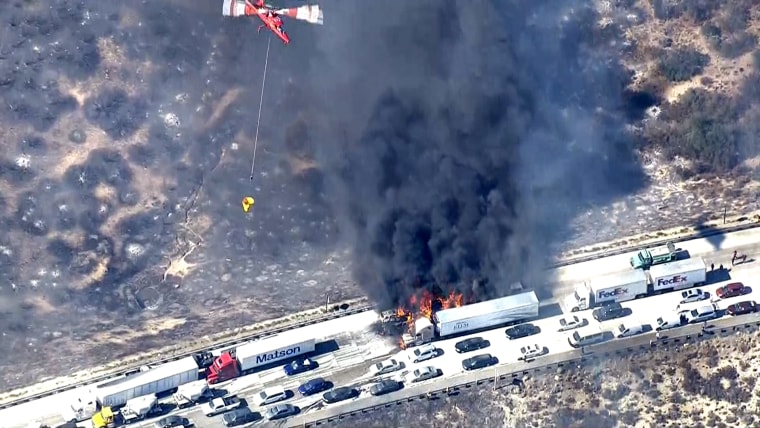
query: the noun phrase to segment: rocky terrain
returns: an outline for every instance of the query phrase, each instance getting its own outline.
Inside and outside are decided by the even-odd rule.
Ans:
[[[4,232],[0,237],[0,343],[6,351],[0,358],[0,374],[8,387],[98,364],[141,349],[281,315],[323,303],[327,293],[332,301],[363,295],[352,279],[350,248],[342,240],[316,164],[297,143],[308,129],[309,107],[302,102],[309,89],[299,85],[324,46],[338,48],[349,35],[321,45],[315,31],[329,31],[292,23],[287,30],[301,42],[285,49],[273,41],[255,180],[248,179],[267,37],[257,37],[250,21],[222,19],[216,2],[170,0],[117,3],[102,2],[18,0],[0,4],[0,93],[5,107],[0,114],[0,219]],[[649,91],[664,106],[696,87],[728,96],[739,95],[742,82],[758,71],[757,48],[727,52],[704,35],[702,20],[723,24],[723,10],[707,6],[705,14],[682,5],[690,2],[642,1],[599,2],[593,25],[598,36],[610,35],[610,45],[628,51],[627,66],[635,71],[631,88]],[[568,249],[652,229],[701,222],[724,214],[744,213],[758,209],[753,142],[745,137],[742,163],[718,174],[680,155],[672,156],[658,144],[642,144],[638,153],[652,184],[645,190],[605,206],[591,206],[572,223],[573,234],[561,245]],[[694,45],[711,58],[710,64],[678,84],[657,77],[659,51],[648,48],[665,40],[669,46]],[[744,19],[742,34],[759,36],[760,11],[750,2],[728,1]],[[631,132],[652,136],[649,123],[668,122],[654,110],[631,121]],[[239,207],[243,195],[256,197],[255,210],[246,216]],[[746,123],[758,107],[751,103],[741,114]],[[350,19],[337,10],[336,23]],[[679,4],[689,10],[667,9]]]
[[[496,389],[484,387],[436,400],[420,400],[407,405],[395,406],[387,412],[380,411],[335,422],[334,427],[364,426],[375,427],[410,425],[425,427],[476,427],[485,426],[517,428],[546,427],[642,428],[657,427],[702,427],[706,428],[759,427],[760,389],[757,384],[757,375],[760,370],[760,348],[757,344],[760,334],[756,331],[668,348],[658,348],[652,352],[589,364],[549,374],[532,375],[523,379],[523,387],[507,386]]]

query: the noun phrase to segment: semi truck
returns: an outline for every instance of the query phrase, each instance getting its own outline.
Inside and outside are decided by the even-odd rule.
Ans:
[[[209,384],[214,384],[234,378],[260,367],[279,361],[313,352],[315,348],[316,341],[313,333],[306,335],[303,329],[295,329],[264,338],[252,341],[222,353],[213,362],[206,370],[206,379]]]
[[[642,249],[630,258],[630,263],[633,269],[641,269],[646,270],[653,266],[671,262],[676,260],[677,256],[677,250],[675,246],[672,242],[668,242],[667,244],[647,249]]]
[[[210,389],[206,380],[200,380],[182,385],[178,388],[177,392],[173,394],[173,398],[178,408],[182,408],[196,404],[214,397],[213,391]]]
[[[415,321],[413,334],[406,333],[402,337],[405,347],[418,346],[440,338],[524,320],[535,318],[539,315],[539,301],[534,291],[530,291],[501,298],[439,311],[432,315],[432,320],[422,317]]]
[[[182,359],[163,364],[154,368],[146,368],[138,373],[125,376],[92,387],[84,396],[76,398],[67,408],[63,415],[66,420],[75,420],[79,422],[89,419],[102,408],[117,408],[123,406],[131,399],[151,394],[160,394],[174,389],[184,384],[199,380],[200,371],[196,361],[193,357],[187,357]]]
[[[637,270],[623,272],[607,275],[577,284],[572,294],[566,296],[563,302],[565,311],[574,312],[594,308],[604,304],[627,301],[668,290],[689,288],[704,283],[706,279],[706,266],[703,258],[691,258],[671,263],[653,266],[649,271]]]

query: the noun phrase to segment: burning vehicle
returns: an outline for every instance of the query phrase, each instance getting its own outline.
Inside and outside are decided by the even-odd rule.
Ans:
[[[384,312],[382,318],[385,324],[395,325],[405,330],[401,338],[401,348],[407,348],[428,343],[438,339],[521,321],[537,318],[539,311],[539,301],[534,291],[527,291],[505,297],[472,304],[463,304],[464,298],[462,294],[452,293],[445,297],[436,297],[428,291],[424,291],[421,297],[410,299],[410,306],[418,308],[416,318],[415,312],[402,308]]]

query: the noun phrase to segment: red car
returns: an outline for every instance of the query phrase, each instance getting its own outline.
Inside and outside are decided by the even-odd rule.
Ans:
[[[744,292],[745,288],[742,283],[736,282],[738,283],[731,283],[717,289],[716,292],[717,297],[722,299],[734,297],[739,296]]]
[[[727,307],[726,311],[728,314],[733,316],[742,315],[754,312],[758,310],[757,304],[753,301],[745,301],[734,304]]]

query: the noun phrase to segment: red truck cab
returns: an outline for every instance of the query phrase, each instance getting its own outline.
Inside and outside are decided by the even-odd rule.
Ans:
[[[214,384],[238,377],[240,373],[237,361],[229,352],[225,352],[216,358],[206,371],[207,382],[210,384]]]

